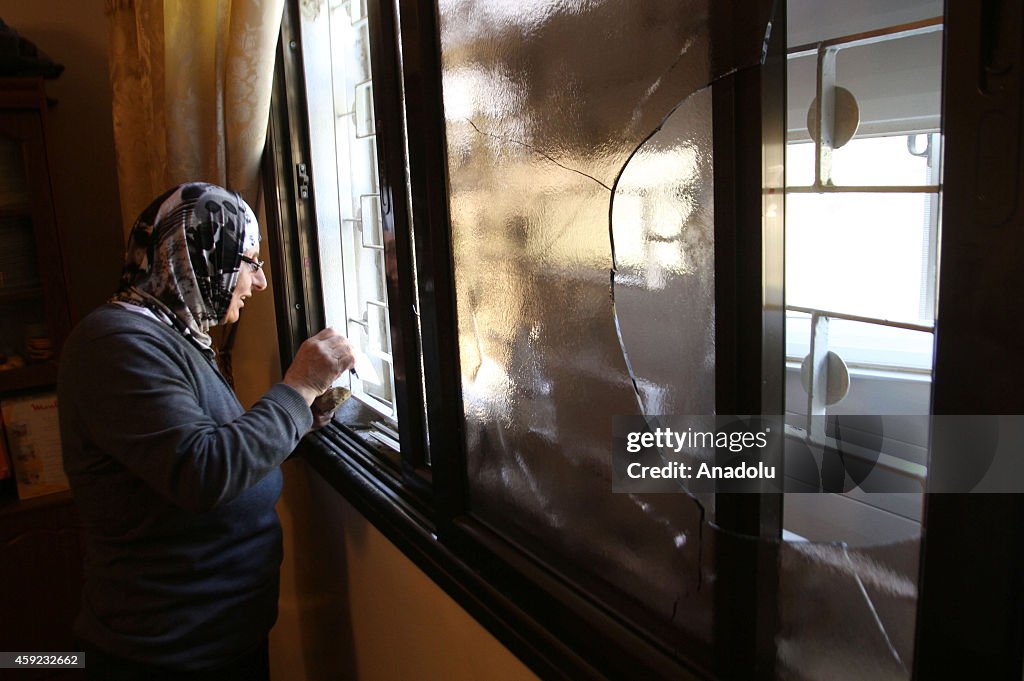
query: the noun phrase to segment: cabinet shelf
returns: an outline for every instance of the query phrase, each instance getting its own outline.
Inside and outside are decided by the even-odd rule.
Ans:
[[[46,99],[43,80],[36,78],[0,79],[0,225],[0,289],[0,348],[17,348],[38,329],[45,328],[54,352],[58,352],[70,328],[70,317],[59,233],[57,229],[45,137]],[[0,399],[38,389],[52,389],[56,384],[57,362],[55,358],[44,362],[30,363],[16,369],[0,370]]]
[[[50,507],[66,505],[72,501],[71,492],[66,490],[25,500],[20,500],[15,497],[0,498],[0,518],[17,513],[29,512]]]
[[[45,293],[43,287],[14,287],[10,288],[0,288],[0,304],[5,303],[26,301],[45,298]]]
[[[16,202],[14,203],[0,204],[0,220],[4,219],[19,218],[32,218],[31,205],[27,202]]]
[[[0,288],[0,348],[19,347],[44,327],[54,353],[59,351],[71,326],[60,234],[57,227],[46,141],[47,101],[42,78],[4,78],[0,80],[0,270],[4,270],[6,285]],[[75,650],[72,625],[81,600],[81,554],[78,522],[69,491],[17,501],[18,485],[15,478],[0,480],[0,638],[5,650]],[[0,400],[54,391],[58,372],[57,358],[0,372]],[[32,481],[23,481],[23,496],[33,495]]]
[[[15,369],[0,371],[0,393],[19,391],[35,388],[53,387],[56,383],[57,373],[57,361],[50,361],[37,364],[31,364]]]

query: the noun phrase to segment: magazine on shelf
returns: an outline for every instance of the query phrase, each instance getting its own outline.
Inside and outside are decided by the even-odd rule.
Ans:
[[[69,488],[63,467],[56,394],[49,393],[31,396],[7,399],[0,402],[7,445],[12,463],[19,499],[26,499],[62,491]]]

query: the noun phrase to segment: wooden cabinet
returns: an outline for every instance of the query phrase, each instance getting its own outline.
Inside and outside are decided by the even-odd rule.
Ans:
[[[77,650],[71,627],[80,605],[82,551],[78,525],[69,493],[65,492],[0,506],[0,640],[0,649],[7,651],[32,652],[67,652]],[[31,681],[47,679],[81,678],[82,670],[33,670],[6,671],[19,681]],[[4,679],[5,670],[0,670],[0,680]]]
[[[55,390],[59,352],[70,326],[65,271],[56,224],[45,135],[45,120],[49,104],[40,79],[0,79],[0,365],[0,399]],[[70,626],[78,609],[81,589],[81,541],[70,493],[65,492],[19,502],[13,478],[0,482],[0,651],[51,652],[75,649]],[[70,673],[50,670],[19,670],[17,679],[64,678]],[[87,223],[88,207],[83,208],[83,221]]]
[[[41,79],[0,79],[0,361],[0,366],[10,367],[22,361],[24,366],[0,370],[0,398],[14,392],[51,388],[56,382],[57,355],[70,327],[65,272],[55,218],[44,129],[47,101]]]
[[[0,79],[0,399],[39,392],[53,391],[56,385],[58,353],[70,327],[65,271],[56,223],[45,134],[45,119],[49,105],[41,78]],[[16,499],[14,480],[0,480],[0,505]]]

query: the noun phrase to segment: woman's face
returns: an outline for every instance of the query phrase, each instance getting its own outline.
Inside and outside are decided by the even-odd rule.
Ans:
[[[222,323],[229,324],[237,322],[239,318],[241,309],[244,305],[246,299],[251,297],[254,291],[261,291],[267,288],[267,280],[262,268],[254,270],[250,263],[243,261],[240,265],[238,279],[232,295],[231,301]],[[253,260],[259,260],[259,249],[251,249],[243,254]]]

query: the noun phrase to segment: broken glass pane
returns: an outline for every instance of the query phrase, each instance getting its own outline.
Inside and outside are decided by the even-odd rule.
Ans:
[[[710,644],[712,593],[701,571],[703,508],[687,496],[611,495],[609,461],[612,416],[668,409],[706,413],[714,407],[712,152],[710,91],[703,89],[712,80],[708,4],[701,2],[645,2],[643,12],[630,2],[441,2],[441,33],[455,267],[472,512],[521,540],[603,580],[617,584],[670,628]]]
[[[644,414],[714,414],[714,244],[711,109],[711,89],[705,88],[687,98],[667,119],[658,132],[641,145],[625,166],[615,186],[611,208],[611,232],[615,264],[612,291],[621,343],[640,400],[639,409]]]
[[[764,550],[775,557],[775,571],[758,583],[777,601],[775,633],[780,678],[844,678],[851,666],[822,669],[832,662],[815,647],[824,635],[844,646],[843,654],[871,657],[870,668],[902,673],[912,634],[913,589],[891,575],[905,575],[913,588],[915,572],[880,548],[841,548],[807,542],[800,547],[723,532],[710,517],[711,504],[684,494],[611,494],[612,417],[633,414],[711,414],[715,405],[714,213],[712,83],[721,76],[758,64],[767,27],[734,31],[730,20],[757,16],[748,4],[703,1],[549,0],[509,3],[492,0],[440,0],[439,5],[444,106],[470,503],[471,513],[595,592],[695,664],[712,669],[723,645],[715,619],[730,593],[715,593],[728,561]],[[830,608],[841,603],[854,613],[840,618]],[[816,614],[805,610],[836,596]]]
[[[790,681],[814,681],[820,679],[908,679],[912,660],[914,625],[916,611],[918,543],[916,539],[885,545],[855,549],[840,543],[787,542],[782,545],[779,587],[779,626],[776,636],[777,658],[776,677]]]

